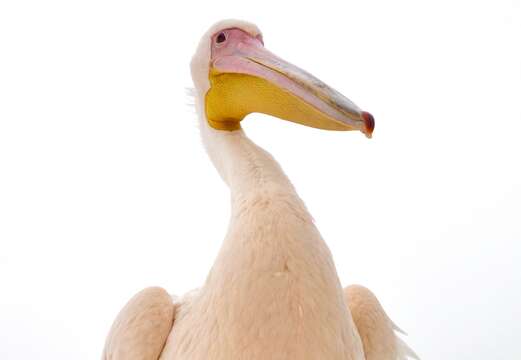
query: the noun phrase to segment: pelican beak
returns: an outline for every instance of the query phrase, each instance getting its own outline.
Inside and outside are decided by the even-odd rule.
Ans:
[[[371,114],[360,110],[354,103],[309,73],[287,62],[266,50],[260,41],[247,41],[235,47],[231,53],[212,59],[209,72],[210,88],[206,94],[205,107],[208,122],[214,128],[221,130],[235,130],[240,128],[240,121],[247,115],[254,112],[262,113],[315,128],[341,131],[358,130],[371,137],[374,127],[374,120]]]

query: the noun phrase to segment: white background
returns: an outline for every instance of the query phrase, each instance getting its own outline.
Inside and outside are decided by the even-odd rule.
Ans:
[[[139,289],[157,284],[178,295],[202,284],[223,239],[229,216],[228,192],[204,152],[184,88],[191,85],[188,64],[200,36],[216,20],[235,16],[259,24],[268,49],[318,76],[376,116],[376,128],[372,141],[357,133],[324,132],[254,114],[242,123],[248,135],[278,158],[308,206],[333,253],[343,284],[360,283],[372,288],[394,321],[409,332],[408,343],[425,359],[521,359],[521,224],[521,142],[521,1],[315,1],[311,2],[257,1],[1,1],[0,6],[0,359],[98,359],[111,321],[127,300]]]

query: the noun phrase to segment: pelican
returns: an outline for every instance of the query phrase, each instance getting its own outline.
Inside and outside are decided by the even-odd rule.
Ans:
[[[195,88],[195,101],[203,143],[214,165],[231,192],[231,218],[228,230],[218,255],[203,286],[179,298],[169,295],[163,288],[153,287],[142,290],[127,303],[114,321],[105,344],[103,359],[124,360],[258,360],[277,359],[300,360],[398,360],[416,356],[394,332],[399,330],[386,314],[377,299],[367,288],[357,285],[342,288],[329,250],[301,199],[279,165],[270,154],[253,143],[241,128],[240,122],[248,114],[258,112],[311,127],[330,130],[358,130],[370,138],[374,127],[373,117],[367,112],[361,111],[354,103],[310,74],[276,56],[265,48],[260,30],[251,23],[235,20],[225,20],[213,25],[203,36],[191,61],[191,72]]]

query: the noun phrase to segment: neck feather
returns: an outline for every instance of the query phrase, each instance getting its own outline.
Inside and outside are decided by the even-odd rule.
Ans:
[[[207,121],[200,96],[196,101],[200,129],[203,143],[211,160],[221,176],[230,189],[233,197],[242,196],[271,188],[275,190],[282,190],[296,195],[293,187],[276,160],[266,151],[251,141],[242,130],[229,131],[217,130],[210,127]]]

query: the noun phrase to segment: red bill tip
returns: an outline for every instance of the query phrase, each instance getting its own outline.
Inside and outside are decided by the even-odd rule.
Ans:
[[[366,132],[365,130],[365,132],[368,137],[371,137],[372,133],[374,129],[375,125],[374,117],[369,113],[362,110],[361,115],[364,122]]]

